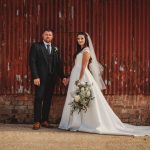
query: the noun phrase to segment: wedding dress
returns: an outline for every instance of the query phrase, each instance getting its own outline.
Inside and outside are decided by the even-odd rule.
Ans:
[[[113,111],[107,102],[107,101],[103,95],[98,85],[90,71],[87,66],[86,68],[82,79],[81,82],[87,82],[93,85],[91,86],[93,94],[94,100],[91,101],[88,109],[86,112],[82,111],[79,114],[76,110],[71,116],[71,108],[69,104],[69,103],[73,101],[73,99],[71,95],[71,92],[75,90],[75,81],[79,79],[82,62],[83,53],[86,51],[90,54],[90,48],[86,47],[77,55],[75,60],[75,64],[71,72],[69,85],[68,88],[66,99],[63,111],[61,121],[58,128],[62,129],[74,131],[90,132],[91,133],[118,135],[130,135],[139,136],[150,135],[150,127],[148,126],[137,126],[131,125],[121,122],[121,121]]]

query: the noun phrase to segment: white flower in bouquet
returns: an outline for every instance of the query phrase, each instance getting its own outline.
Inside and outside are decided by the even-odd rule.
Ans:
[[[80,98],[80,97],[81,96],[78,95],[74,96],[74,98],[75,102],[79,102]]]
[[[77,85],[76,90],[79,90],[79,87]]]
[[[83,86],[81,89],[81,92],[85,91],[85,88]]]
[[[76,90],[72,92],[71,93],[72,98],[73,96],[73,101],[70,103],[68,104],[71,105],[71,113],[72,115],[74,111],[78,111],[78,113],[82,110],[84,110],[86,112],[90,104],[90,101],[94,99],[94,96],[93,98],[92,93],[91,84],[90,84],[86,82],[82,82],[82,83],[78,81],[75,82],[76,88],[75,88]]]
[[[91,93],[90,91],[87,91],[86,96],[89,97],[90,97]]]
[[[80,83],[84,86],[86,83],[85,82],[82,82]]]
[[[89,87],[86,87],[85,90],[88,91],[90,90]]]
[[[86,92],[87,91],[80,91],[81,93],[79,94],[84,96]]]

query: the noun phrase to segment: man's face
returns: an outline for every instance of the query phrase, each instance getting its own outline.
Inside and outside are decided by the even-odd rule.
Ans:
[[[53,37],[53,33],[50,31],[45,31],[42,35],[44,41],[48,43],[50,43],[52,41]]]

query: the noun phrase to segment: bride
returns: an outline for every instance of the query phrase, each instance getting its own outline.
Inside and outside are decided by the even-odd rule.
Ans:
[[[137,126],[126,124],[122,122],[121,121],[113,111],[107,102],[101,91],[103,89],[105,89],[105,85],[102,79],[101,74],[103,70],[103,68],[96,58],[95,53],[92,42],[90,37],[87,33],[81,32],[77,34],[77,51],[75,54],[75,64],[72,70],[69,83],[67,95],[63,111],[61,121],[58,128],[62,129],[74,131],[78,131],[94,133],[103,134],[126,135],[142,136],[146,135],[150,135],[150,127],[146,126]],[[74,111],[72,115],[71,112],[71,106],[69,105],[73,100],[72,95],[71,97],[71,92],[75,90],[75,83],[77,80],[79,84],[80,83],[87,82],[93,86],[91,86],[94,99],[90,102],[90,106],[88,108],[86,112],[82,111],[79,114],[78,111]]]

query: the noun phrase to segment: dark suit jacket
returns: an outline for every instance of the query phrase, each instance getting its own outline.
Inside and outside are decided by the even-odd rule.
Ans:
[[[40,43],[36,43],[32,44],[29,55],[29,66],[30,64],[31,74],[33,79],[39,78],[44,80],[47,76],[49,73],[49,63],[48,61],[46,52],[47,50],[43,42],[38,42]],[[53,75],[59,76],[62,79],[64,76],[63,68],[63,64],[61,60],[60,61],[60,56],[58,48],[53,44],[52,44],[53,58],[54,62],[53,60]]]

